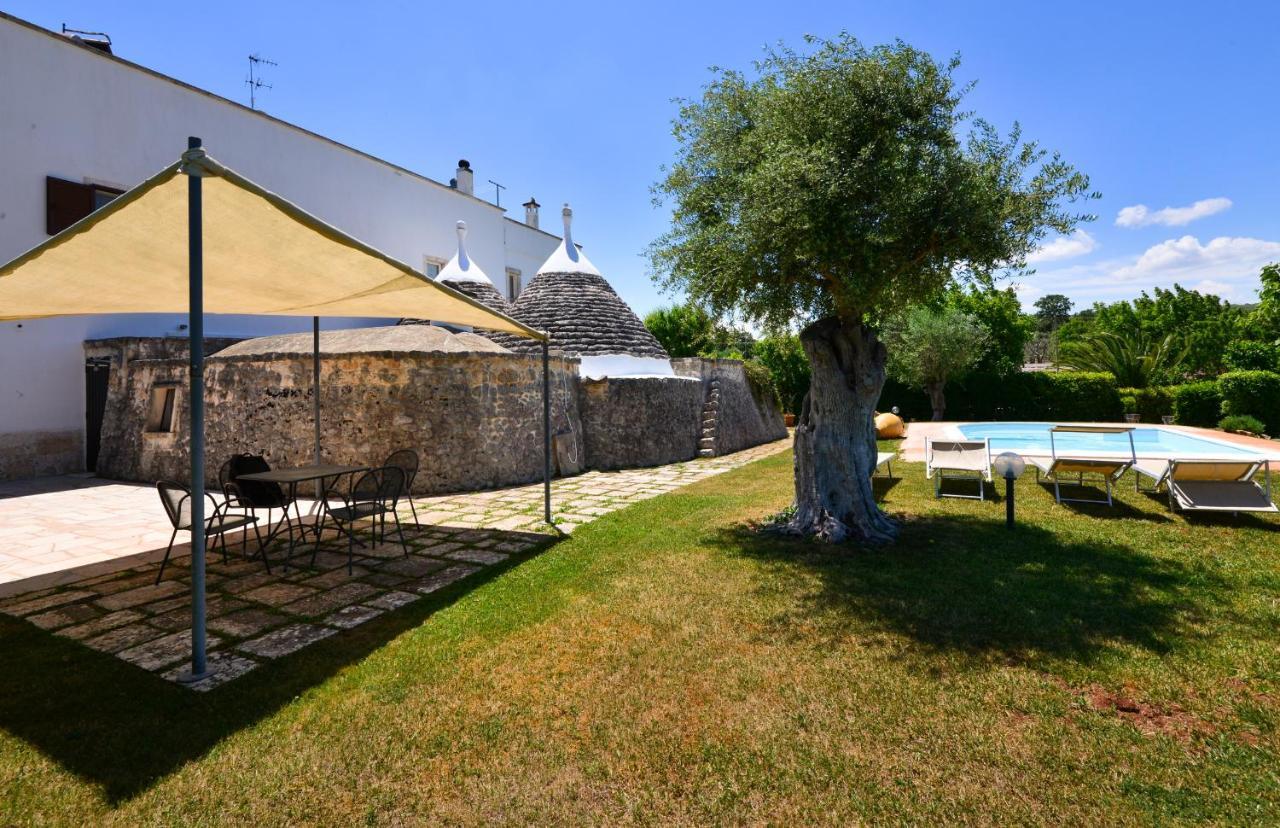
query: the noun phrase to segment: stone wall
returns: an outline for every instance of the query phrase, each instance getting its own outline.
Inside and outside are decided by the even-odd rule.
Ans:
[[[383,352],[325,356],[321,363],[321,438],[326,462],[365,465],[378,464],[394,450],[413,447],[419,454],[421,466],[414,491],[426,493],[492,488],[542,479],[542,385],[540,356],[519,354],[427,353]],[[275,467],[310,463],[313,457],[312,368],[309,357],[269,355],[210,358],[206,372],[206,430],[208,479],[214,482],[220,463],[236,452],[260,453]],[[189,465],[189,407],[185,392],[186,362],[182,359],[137,359],[122,373],[120,390],[109,400],[98,467],[103,476],[129,480],[186,479]],[[578,360],[554,357],[551,362],[553,430],[582,434],[573,394]],[[146,431],[153,388],[174,385],[177,395],[171,432]]]
[[[598,470],[651,466],[692,459],[697,453],[699,434],[699,419],[704,393],[702,383],[679,377],[624,377],[597,380],[581,379],[578,392],[578,405],[583,425],[587,467]]]
[[[541,357],[537,354],[405,351],[326,352],[321,361],[322,444],[326,462],[375,465],[396,449],[407,447],[419,452],[422,468],[414,489],[421,494],[491,488],[538,481],[542,473]],[[562,474],[664,464],[692,459],[698,454],[703,407],[714,379],[720,394],[717,453],[729,453],[786,435],[777,405],[756,398],[738,360],[674,359],[677,377],[641,377],[586,380],[578,377],[579,360],[553,354],[550,365],[555,468]],[[186,340],[119,339],[86,343],[88,355],[111,358],[112,371],[98,466],[101,476],[129,480],[186,479],[189,466]],[[312,366],[310,357],[292,353],[237,353],[239,347],[206,362],[207,476],[214,483],[220,464],[235,452],[258,453],[279,467],[311,463],[313,454]],[[157,428],[153,395],[175,393],[170,429]],[[229,342],[209,342],[206,351],[219,350]],[[75,444],[76,464],[83,449]]]
[[[716,426],[715,450],[716,454],[725,454],[786,437],[787,431],[777,400],[761,398],[747,379],[742,361],[731,359],[678,358],[671,361],[677,376],[699,378],[706,387],[714,380],[719,380],[720,402]]]

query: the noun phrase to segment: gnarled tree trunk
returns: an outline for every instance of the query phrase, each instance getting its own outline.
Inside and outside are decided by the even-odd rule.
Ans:
[[[861,324],[826,317],[803,329],[799,337],[811,365],[811,384],[796,427],[794,450],[796,514],[786,529],[792,533],[817,536],[832,543],[850,540],[868,543],[887,543],[896,539],[899,525],[880,510],[874,499],[871,483],[877,452],[873,412],[885,380],[886,350],[873,331]]]

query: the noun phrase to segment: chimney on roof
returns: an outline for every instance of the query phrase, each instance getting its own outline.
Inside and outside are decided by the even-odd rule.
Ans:
[[[535,229],[539,228],[539,205],[533,197],[522,205],[525,209],[525,224]]]
[[[459,191],[470,195],[474,195],[474,175],[469,162],[465,159],[459,159],[455,177],[456,187]]]

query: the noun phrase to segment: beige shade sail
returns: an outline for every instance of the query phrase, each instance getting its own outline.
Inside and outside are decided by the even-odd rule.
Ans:
[[[543,340],[545,335],[421,274],[409,266],[357,240],[196,151],[0,269],[0,321],[75,315],[126,313],[185,313],[189,310],[188,172],[203,178],[203,292],[205,313],[298,316],[419,318],[500,331]]]

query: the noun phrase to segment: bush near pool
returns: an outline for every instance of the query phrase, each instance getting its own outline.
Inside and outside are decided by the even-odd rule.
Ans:
[[[945,419],[952,421],[1019,420],[1121,422],[1125,413],[1137,413],[1142,423],[1160,423],[1165,415],[1172,415],[1176,424],[1215,429],[1224,416],[1243,415],[1260,419],[1267,434],[1280,434],[1280,372],[1248,370],[1227,372],[1218,378],[1173,386],[1138,388],[1120,388],[1111,374],[1082,372],[1023,372],[1005,376],[976,372],[947,384]],[[885,384],[877,410],[888,410],[897,405],[903,417],[910,420],[929,420],[932,412],[926,394],[890,379]]]

